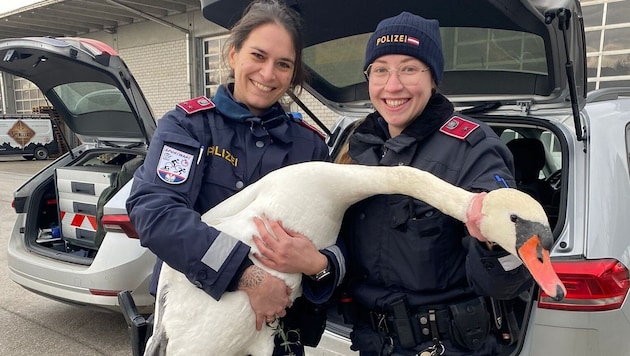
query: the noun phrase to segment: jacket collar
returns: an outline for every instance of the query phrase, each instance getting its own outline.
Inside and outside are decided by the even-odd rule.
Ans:
[[[216,106],[216,110],[222,114],[223,116],[233,120],[244,120],[253,118],[260,122],[269,120],[282,115],[286,115],[286,113],[278,102],[274,104],[264,113],[258,117],[251,112],[244,103],[236,101],[232,94],[233,90],[233,84],[228,84],[226,85],[221,85],[218,89],[213,98],[213,101]]]
[[[454,107],[448,99],[442,95],[436,93],[430,99],[422,113],[415,119],[397,136],[393,138],[389,135],[386,122],[378,112],[371,113],[365,119],[356,129],[350,140],[350,147],[349,154],[354,160],[363,161],[359,158],[365,154],[373,155],[378,154],[382,155],[384,151],[390,150],[399,153],[404,149],[427,138],[439,129],[453,114]]]
[[[422,113],[415,119],[402,131],[401,135],[411,136],[420,141],[439,129],[453,114],[454,108],[452,104],[447,98],[440,94],[436,93],[430,99]],[[362,124],[357,127],[355,132],[367,133],[376,135],[386,140],[391,138],[387,129],[387,125],[378,111],[368,115]]]
[[[278,101],[273,105],[264,113],[260,116],[256,116],[249,110],[245,104],[236,101],[233,96],[233,84],[227,84],[219,87],[213,99],[216,106],[216,110],[225,118],[249,124],[252,134],[257,137],[271,136],[275,139],[285,142],[290,142],[291,140],[288,134],[288,123],[289,117]]]

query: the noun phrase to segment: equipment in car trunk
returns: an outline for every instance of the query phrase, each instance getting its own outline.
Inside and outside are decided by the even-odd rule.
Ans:
[[[120,165],[100,165],[98,166],[82,166],[62,167],[56,169],[56,185],[58,200],[59,220],[61,224],[61,233],[63,240],[70,244],[87,248],[97,249],[102,241],[96,239],[97,221],[97,204],[99,197],[103,191],[111,186],[120,170]]]

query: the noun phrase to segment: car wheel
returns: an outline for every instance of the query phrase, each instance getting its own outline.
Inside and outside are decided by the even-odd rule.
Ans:
[[[43,160],[47,159],[49,154],[47,149],[43,147],[37,147],[34,152],[34,157],[38,160]]]

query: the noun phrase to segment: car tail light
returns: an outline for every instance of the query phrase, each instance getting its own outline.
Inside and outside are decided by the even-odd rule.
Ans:
[[[122,233],[126,234],[129,238],[134,238],[138,239],[139,237],[135,229],[131,223],[127,215],[104,215],[101,220],[104,229],[109,232],[115,232]]]
[[[539,308],[560,310],[579,311],[606,311],[620,308],[624,301],[630,287],[629,270],[621,263],[614,259],[604,259],[600,260],[558,261],[553,261],[553,267],[566,288],[567,294],[563,300],[555,301],[542,291],[538,303]]]

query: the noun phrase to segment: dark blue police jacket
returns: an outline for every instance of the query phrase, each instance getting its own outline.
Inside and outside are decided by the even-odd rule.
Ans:
[[[328,149],[320,134],[285,112],[278,102],[260,117],[255,116],[242,104],[236,102],[225,86],[221,86],[212,101],[203,96],[180,104],[158,121],[157,129],[151,141],[144,164],[135,172],[133,186],[126,205],[130,218],[140,237],[141,244],[151,250],[156,256],[187,276],[190,281],[218,300],[228,287],[250,250],[249,246],[205,224],[199,219],[203,213],[271,171],[280,167],[300,162],[329,159]],[[158,273],[154,273],[151,290],[155,295]]]
[[[467,235],[463,224],[424,202],[402,195],[378,195],[358,203],[346,213],[341,235],[346,244],[346,258],[355,301],[368,309],[385,309],[388,303],[404,294],[412,306],[442,305],[478,295],[507,299],[513,298],[532,284],[531,276],[519,260],[505,251],[488,251],[484,244]],[[386,124],[377,112],[368,116],[351,137],[349,153],[355,163],[386,166],[405,165],[425,170],[450,183],[471,191],[488,191],[515,184],[511,173],[513,165],[510,152],[497,135],[483,122],[454,113],[452,104],[440,94],[434,94],[422,114],[396,137],[389,136]]]

